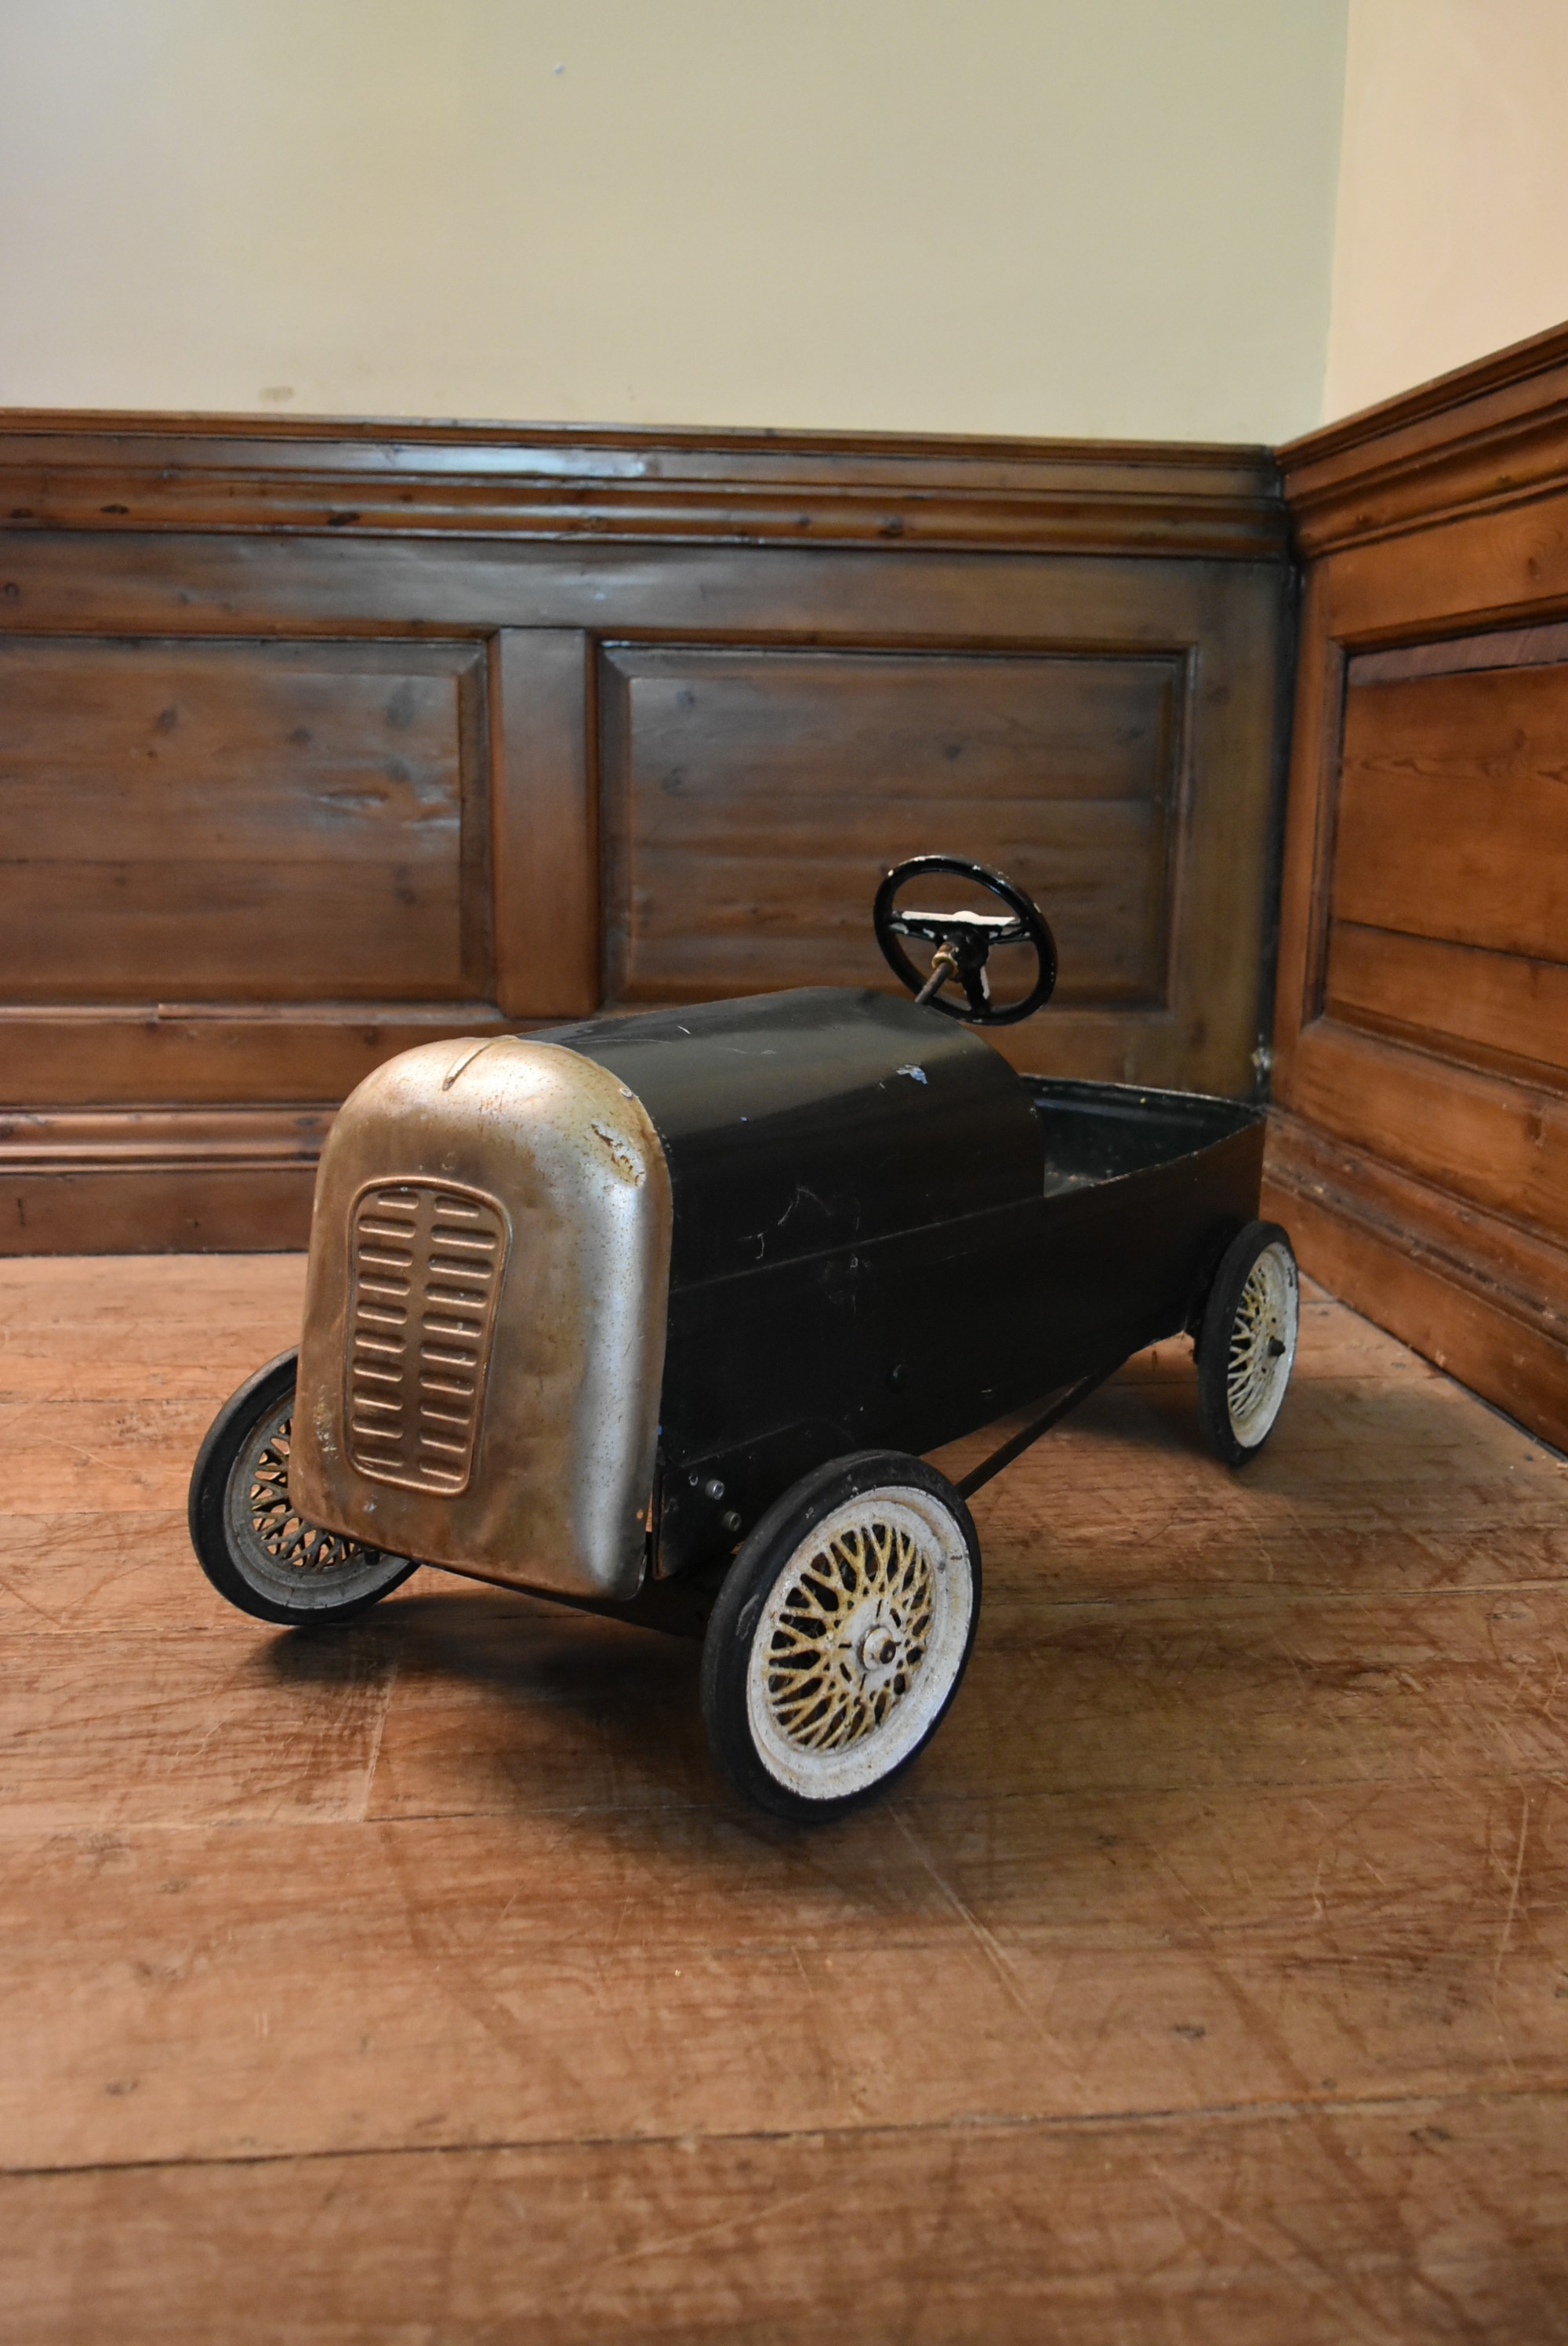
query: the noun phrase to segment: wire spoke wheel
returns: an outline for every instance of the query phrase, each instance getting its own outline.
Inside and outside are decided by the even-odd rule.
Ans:
[[[193,1545],[208,1579],[231,1604],[257,1617],[280,1623],[346,1619],[388,1593],[417,1568],[412,1560],[366,1545],[301,1517],[289,1493],[289,1477],[297,1359],[290,1352],[260,1371],[223,1406],[209,1432],[192,1472],[188,1518]]]
[[[263,1428],[248,1466],[246,1496],[251,1541],[277,1565],[297,1572],[337,1571],[379,1553],[341,1535],[306,1523],[293,1507],[288,1490],[292,1404],[270,1428]]]
[[[1274,1420],[1289,1372],[1296,1339],[1296,1284],[1282,1250],[1270,1246],[1257,1258],[1247,1278],[1232,1327],[1227,1362],[1227,1394],[1229,1415],[1238,1440],[1250,1446]]]
[[[979,1606],[979,1550],[964,1501],[936,1470],[898,1453],[863,1453],[815,1470],[771,1507],[736,1558],[710,1621],[704,1658],[704,1707],[715,1755],[734,1782],[759,1802],[784,1814],[820,1816],[866,1798],[910,1761],[933,1732],[957,1688],[968,1658]]]
[[[1208,1433],[1222,1459],[1232,1464],[1243,1464],[1260,1448],[1276,1422],[1290,1380],[1298,1341],[1299,1303],[1298,1270],[1288,1237],[1277,1225],[1254,1223],[1239,1233],[1217,1270],[1198,1340],[1199,1403]]]
[[[871,1517],[841,1528],[789,1582],[774,1625],[763,1668],[764,1695],[775,1727],[783,1739],[806,1751],[840,1751],[881,1728],[918,1680],[930,1641],[934,1608],[934,1576],[931,1556],[906,1526]]]

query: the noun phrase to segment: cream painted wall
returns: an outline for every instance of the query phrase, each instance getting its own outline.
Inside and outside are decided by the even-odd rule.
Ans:
[[[1351,0],[1343,146],[1326,389],[1326,415],[1332,420],[1568,319],[1568,0]]]
[[[1319,411],[1343,66],[1345,0],[0,0],[0,403],[1274,440],[1311,425]]]

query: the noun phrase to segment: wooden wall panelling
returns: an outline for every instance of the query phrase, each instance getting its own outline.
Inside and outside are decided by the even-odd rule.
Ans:
[[[192,1244],[220,1234],[302,1233],[327,1107],[392,1049],[467,1024],[492,988],[484,655],[475,643],[20,633],[0,637],[0,1025],[9,1106],[0,1146],[11,1178],[4,1206],[10,1245],[135,1239],[138,1200],[160,1199],[149,1234]]]
[[[1341,1293],[1549,1437],[1568,1443],[1568,571],[1560,552],[1568,525],[1568,334],[1557,334],[1284,452],[1288,488],[1310,560],[1288,811],[1276,1034],[1276,1124],[1270,1166],[1280,1211],[1304,1230],[1308,1263]]]
[[[492,638],[492,719],[494,740],[494,913],[497,1005],[510,1018],[574,1017],[592,1014],[600,1000],[597,827],[592,770],[596,750],[591,638],[580,629],[503,629]]]
[[[1354,659],[1349,670],[1342,748],[1334,919],[1514,956],[1546,957],[1563,948],[1562,911],[1568,890],[1568,835],[1563,824],[1563,743],[1568,726],[1568,667],[1509,668],[1362,683]]]
[[[909,546],[1273,561],[1284,544],[1277,480],[1268,451],[1245,446],[738,430],[461,425],[14,410],[0,417],[0,521],[16,532],[73,531],[101,537],[205,532],[366,537],[603,544]]]
[[[1568,630],[1543,628],[1554,649],[1545,664],[1481,668],[1486,638],[1470,638],[1453,668],[1434,662],[1447,646],[1426,647],[1397,668],[1390,655],[1368,655],[1349,661],[1339,787],[1337,860],[1325,976],[1326,1005],[1336,1018],[1435,1039],[1440,1046],[1568,1075],[1568,816],[1564,812],[1564,744],[1568,742]],[[1528,649],[1528,630],[1507,642],[1515,655]]]
[[[1249,1089],[1260,1021],[1276,683],[1288,581],[1276,481],[1261,452],[711,434],[501,434],[450,429],[17,416],[0,422],[0,808],[68,800],[67,849],[49,882],[76,923],[48,922],[45,957],[16,956],[0,1002],[6,1110],[0,1143],[0,1242],[13,1248],[299,1242],[315,1150],[335,1102],[378,1059],[414,1040],[582,1015],[601,1000],[600,908],[613,1002],[878,971],[862,925],[882,852],[937,843],[1023,861],[1064,933],[1063,1006],[1008,1042],[1025,1064],[1231,1091]],[[392,703],[412,678],[418,758],[390,736]],[[660,779],[685,759],[707,795],[680,806]],[[628,855],[659,863],[652,894],[627,895]],[[751,845],[727,857],[718,834],[749,821]]]
[[[0,849],[0,987],[10,1001],[458,998],[483,993],[489,977],[477,649],[470,645],[15,637],[0,639],[0,767],[5,772],[5,828]]]
[[[806,651],[776,645],[754,649],[608,647],[603,659],[609,996],[628,1005],[718,997],[748,989],[763,969],[773,984],[883,984],[887,974],[865,912],[888,862],[929,851],[962,852],[1002,868],[1051,908],[1063,964],[1061,1002],[1166,1005],[1172,813],[1178,796],[1185,737],[1186,662],[1182,656],[1108,658]]]
[[[1328,1014],[1301,1037],[1289,1105],[1317,1126],[1494,1213],[1514,1215],[1525,1228],[1568,1239],[1568,1100],[1556,1091],[1475,1070],[1447,1050],[1414,1047],[1357,1034]]]
[[[1250,1089],[1269,921],[1272,765],[1284,579],[1267,591],[1237,566],[1148,565],[1093,581],[1030,579],[1031,597],[990,612],[983,649],[951,642],[836,646],[609,642],[600,665],[607,991],[626,1006],[808,982],[887,983],[864,912],[885,862],[925,847],[998,861],[1036,892],[1058,929],[1063,973],[1056,1003],[1040,1021],[994,1038],[1021,1066],[1237,1093]]]

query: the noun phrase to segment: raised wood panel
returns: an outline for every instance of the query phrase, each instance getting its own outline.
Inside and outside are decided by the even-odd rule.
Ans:
[[[17,857],[45,851],[46,882],[14,881],[8,985],[0,971],[0,1246],[46,1247],[298,1242],[307,1223],[313,1149],[214,1154],[209,1110],[233,1108],[316,1134],[351,1084],[409,1041],[576,1017],[611,1000],[773,985],[804,975],[871,974],[869,895],[890,853],[955,842],[1022,863],[1064,931],[1061,1006],[1005,1039],[1015,1056],[1068,1072],[1241,1092],[1254,1086],[1265,975],[1277,684],[1288,586],[1276,475],[1265,452],[789,435],[542,432],[195,419],[7,416],[0,423],[0,768],[26,821]],[[625,676],[676,656],[718,679],[753,654],[765,663],[758,694],[718,708],[706,682],[700,749],[736,857],[676,806],[641,970],[621,987],[615,811],[651,735],[626,721]],[[857,693],[816,690],[823,710],[871,709],[848,729],[779,678],[856,675]],[[965,807],[978,769],[985,837],[932,839]],[[997,676],[1033,686],[990,706]],[[412,679],[412,728],[388,714]]]
[[[478,653],[469,645],[54,640],[14,637],[0,642],[0,986],[14,1001],[226,998],[281,1001],[361,995],[419,999],[478,993],[488,980]]]
[[[612,1000],[665,1002],[808,983],[891,984],[870,932],[867,906],[888,864],[927,851],[965,854],[1003,869],[1047,907],[1058,938],[1064,1004],[1164,1006],[1166,989],[1171,811],[1179,784],[1184,665],[1178,658],[993,658],[967,655],[626,648],[606,652],[602,728],[605,785],[607,985]]]
[[[1480,1066],[1532,1076],[1536,1081],[1568,1073],[1568,968],[1560,961],[1534,960],[1339,922],[1330,928],[1324,1006],[1333,1018],[1433,1045]]]
[[[1331,902],[1333,919],[1568,964],[1568,665],[1418,677],[1400,682],[1358,684],[1353,666],[1346,697]]]
[[[1272,1173],[1278,1210],[1297,1225],[1306,1262],[1341,1294],[1555,1441],[1568,1439],[1568,335],[1558,332],[1282,451],[1288,500],[1308,560],[1288,810],[1275,1040],[1278,1118]]]

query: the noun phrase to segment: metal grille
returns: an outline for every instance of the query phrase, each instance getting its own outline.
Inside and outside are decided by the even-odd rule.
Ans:
[[[352,1282],[349,1316],[345,1398],[349,1455],[353,1465],[368,1477],[442,1494],[458,1494],[468,1483],[481,1416],[495,1300],[506,1253],[507,1224],[500,1203],[483,1193],[445,1184],[412,1181],[379,1184],[360,1193],[352,1208],[350,1242]]]

